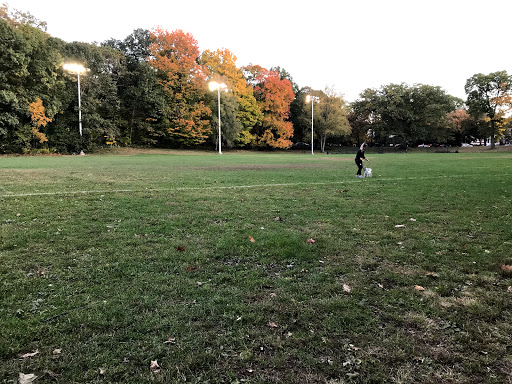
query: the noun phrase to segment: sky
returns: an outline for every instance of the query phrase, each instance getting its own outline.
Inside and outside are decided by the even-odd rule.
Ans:
[[[225,0],[138,0],[91,0],[80,2],[53,0],[1,0],[7,2],[9,8],[29,12],[38,19],[46,21],[49,34],[67,41],[102,42],[111,38],[122,40],[138,28],[151,29],[157,25],[171,31],[179,29],[191,33],[198,42],[200,51],[227,48],[237,56],[237,66],[257,64],[269,69],[278,66],[285,69],[300,87],[310,86],[314,89],[333,88],[349,102],[355,101],[366,87],[376,89],[392,83],[427,84],[441,87],[449,94],[466,100],[464,88],[467,79],[478,73],[484,74],[504,70],[512,75],[512,29],[509,23],[512,7],[512,0],[313,0],[261,0],[257,1]]]

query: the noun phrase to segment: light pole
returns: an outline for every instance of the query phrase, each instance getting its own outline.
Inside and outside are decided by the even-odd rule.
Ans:
[[[222,83],[213,82],[209,82],[209,87],[211,91],[217,90],[218,92],[218,127],[219,131],[218,136],[218,153],[222,155],[221,144],[221,121],[220,100],[220,89],[222,89],[226,92],[228,91],[227,88],[226,84]]]
[[[306,102],[311,102],[312,108],[312,115],[311,134],[311,154],[314,155],[313,142],[314,125],[313,121],[314,115],[314,110],[313,106],[316,101],[317,104],[320,100],[321,99],[317,96],[306,95]]]
[[[66,71],[77,74],[78,82],[78,95],[79,117],[79,131],[81,137],[82,135],[82,131],[81,110],[81,105],[80,84],[80,74],[85,73],[88,69],[79,64],[64,64],[63,67]]]

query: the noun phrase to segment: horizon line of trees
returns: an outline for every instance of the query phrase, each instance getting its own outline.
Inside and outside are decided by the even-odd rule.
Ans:
[[[456,144],[491,136],[492,143],[505,135],[510,123],[509,113],[512,105],[512,78],[504,71],[470,77],[466,84],[467,102],[450,96],[441,87],[419,84],[391,84],[361,92],[359,99],[348,105],[341,94],[329,87],[321,90],[298,86],[286,70],[279,67],[267,69],[257,65],[237,66],[235,55],[226,48],[199,52],[198,43],[191,34],[178,30],[170,32],[161,28],[151,30],[137,29],[123,40],[110,39],[100,44],[77,42],[68,43],[46,33],[46,23],[27,13],[9,9],[4,3],[0,8],[0,153],[76,153],[104,146],[218,147],[217,93],[208,91],[208,82],[213,81],[225,83],[229,89],[220,96],[223,147],[286,149],[299,142],[311,142],[311,105],[306,103],[306,95],[319,97],[314,106],[314,138],[324,152],[327,141],[350,145],[365,142],[384,145],[391,143],[409,146],[424,142]],[[78,97],[77,76],[62,70],[65,62],[79,63],[88,68],[88,73],[80,77],[83,136],[78,133]]]

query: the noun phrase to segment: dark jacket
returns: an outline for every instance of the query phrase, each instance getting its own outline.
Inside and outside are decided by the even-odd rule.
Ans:
[[[356,155],[356,159],[355,157],[356,162],[362,162],[365,158],[364,151],[360,149],[359,149]]]

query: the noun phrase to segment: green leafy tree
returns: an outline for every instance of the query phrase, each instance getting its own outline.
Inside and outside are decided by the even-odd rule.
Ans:
[[[77,42],[72,42],[62,47],[65,62],[75,62],[83,64],[89,71],[84,75],[80,77],[81,87],[83,134],[82,139],[78,135],[78,111],[76,75],[63,72],[67,82],[66,86],[68,91],[66,100],[67,104],[61,119],[57,119],[55,129],[59,132],[60,140],[64,134],[67,151],[74,152],[83,149],[92,149],[96,147],[106,145],[106,138],[118,138],[120,134],[119,126],[120,120],[120,101],[117,90],[117,84],[125,69],[124,64],[124,56],[120,51],[107,47],[103,47],[92,44]],[[49,142],[53,139],[49,135]]]
[[[411,86],[402,83],[384,86],[379,89],[366,89],[360,94],[360,98],[351,105],[354,114],[351,118],[352,122],[359,122],[358,130],[369,132],[376,141],[386,143],[390,141],[397,142],[405,146],[424,141],[445,142],[447,137],[448,123],[447,114],[455,110],[460,101],[444,92],[440,87],[418,84]]]
[[[30,139],[32,135],[29,105],[38,98],[42,100],[47,114],[50,119],[61,109],[62,105],[59,95],[60,90],[64,85],[58,69],[62,59],[54,40],[43,31],[33,26],[31,20],[21,17],[13,19],[5,6],[0,14],[0,152],[16,152],[30,149]]]
[[[482,116],[486,119],[488,129],[486,133],[491,139],[491,149],[495,149],[495,141],[504,131],[504,126],[508,112],[512,109],[512,77],[505,71],[498,71],[487,75],[481,74],[476,74],[467,80],[465,87],[467,98],[467,104],[469,108],[469,112],[473,117],[478,118]]]
[[[302,142],[306,140],[310,130],[311,126],[311,122],[310,109],[306,104],[306,96],[313,93],[311,87],[304,87],[296,91],[294,100],[290,103],[290,115],[289,119],[293,125],[293,136],[294,142]]]
[[[117,82],[118,93],[120,100],[120,125],[122,141],[127,144],[150,145],[163,145],[167,134],[167,130],[163,123],[166,106],[166,96],[163,88],[159,83],[157,74],[148,62],[149,48],[151,42],[149,30],[137,29],[122,41],[118,40],[109,40],[102,44],[121,51],[125,56],[126,68],[120,76]]]
[[[347,106],[342,96],[336,92],[333,88],[326,87],[324,92],[317,92],[319,99],[319,103],[315,103],[313,112],[314,122],[314,134],[319,136],[321,151],[325,153],[325,146],[328,137],[341,137],[350,135],[351,129],[347,117]]]

